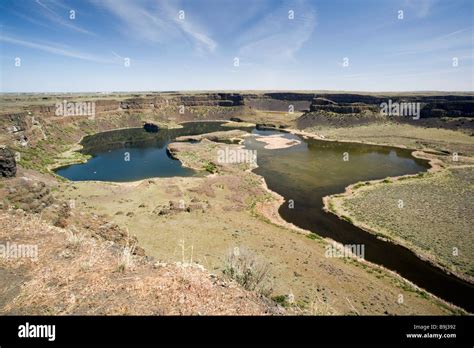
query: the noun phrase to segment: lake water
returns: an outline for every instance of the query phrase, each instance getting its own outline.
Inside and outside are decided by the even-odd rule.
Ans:
[[[162,129],[155,133],[147,132],[141,128],[116,130],[85,137],[81,143],[83,147],[81,152],[93,156],[89,161],[60,168],[56,170],[57,174],[73,181],[89,181],[93,180],[121,182],[134,181],[146,178],[157,177],[190,176],[203,174],[182,166],[180,161],[171,158],[167,152],[167,145],[180,135],[194,135],[211,132],[229,130],[228,126],[223,128],[220,122],[194,122],[183,124],[183,128],[171,129]]]
[[[407,174],[414,174],[427,169],[428,165],[426,161],[413,158],[408,150],[380,146],[312,140],[286,133],[253,129],[252,133],[262,136],[280,134],[287,138],[301,140],[300,144],[286,149],[268,150],[264,148],[265,144],[252,137],[246,138],[244,144],[247,149],[257,150],[257,162],[259,166],[254,172],[264,177],[269,188],[285,197],[285,202],[278,211],[285,220],[324,237],[328,237],[343,244],[365,245],[365,259],[393,270],[425,289],[470,311],[474,311],[472,300],[474,293],[473,285],[446,273],[422,260],[406,248],[383,241],[343,220],[322,210],[322,197],[341,192],[351,183]],[[167,155],[166,146],[178,136],[198,134],[230,129],[214,122],[184,123],[184,128],[148,133],[142,129],[130,129],[107,132],[87,137],[83,140],[84,152],[94,157],[86,163],[68,166],[57,170],[57,174],[72,180],[130,181],[153,177],[190,176],[201,174],[181,166],[180,162]],[[128,152],[131,161],[125,160]]]

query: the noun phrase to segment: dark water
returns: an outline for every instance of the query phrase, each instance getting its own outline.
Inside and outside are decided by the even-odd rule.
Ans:
[[[382,241],[370,234],[322,210],[322,196],[343,192],[346,186],[357,181],[363,181],[426,171],[428,164],[424,161],[413,158],[408,150],[397,149],[388,147],[309,140],[304,140],[295,135],[285,134],[285,137],[301,140],[301,144],[287,149],[269,150],[264,149],[265,144],[250,137],[245,142],[246,148],[257,150],[257,160],[259,167],[254,171],[264,177],[270,189],[285,197],[286,203],[282,205],[279,211],[284,219],[302,228],[310,230],[321,236],[333,239],[343,244],[357,244],[365,246],[365,259],[384,266],[395,271],[407,279],[438,296],[473,312],[474,286],[423,261],[406,248]],[[85,164],[79,164],[59,169],[56,173],[72,180],[130,181],[153,177],[190,176],[198,173],[181,166],[180,162],[170,158],[166,151],[166,145],[179,135],[192,135],[230,129],[217,123],[185,123],[183,129],[161,130],[157,133],[148,133],[141,129],[117,130],[87,137],[81,142],[84,146],[83,152],[95,156]],[[272,131],[253,130],[253,133],[261,135],[282,134]],[[288,200],[294,200],[294,209],[289,208]],[[125,161],[125,152],[130,153],[130,161]],[[343,160],[344,152],[349,155],[348,161]]]

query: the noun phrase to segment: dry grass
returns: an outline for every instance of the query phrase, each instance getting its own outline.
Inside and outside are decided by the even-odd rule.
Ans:
[[[375,123],[369,125],[339,128],[321,127],[308,128],[304,131],[322,135],[328,139],[340,139],[352,141],[367,142],[388,145],[401,145],[416,149],[431,148],[437,150],[456,152],[470,155],[474,155],[474,140],[468,135],[463,133],[450,130],[431,128],[426,128],[403,124],[387,123]]]
[[[267,294],[271,293],[271,289],[268,288],[266,283],[270,269],[270,265],[264,261],[256,257],[255,253],[245,248],[240,248],[236,247],[230,251],[226,259],[224,274],[235,280],[246,289],[252,291],[256,290],[262,293]]]
[[[190,265],[186,266],[173,264],[156,266],[142,257],[132,256],[133,247],[121,248],[111,242],[103,242],[87,237],[81,237],[80,249],[67,247],[70,240],[77,246],[78,236],[67,230],[51,226],[35,217],[21,214],[0,213],[0,222],[3,228],[0,232],[0,240],[9,240],[17,243],[34,244],[38,246],[39,254],[37,261],[23,258],[0,258],[0,293],[2,297],[0,314],[58,315],[72,314],[111,315],[162,315],[224,314],[231,315],[266,314],[274,311],[258,295],[243,289],[234,282],[224,281],[210,274],[201,267]],[[7,281],[7,274],[14,274],[15,284]],[[117,268],[117,258],[121,267]]]
[[[472,216],[474,216],[474,191],[473,187],[474,177],[474,167],[449,168],[444,171],[417,178],[365,186],[355,190],[355,194],[345,198],[333,198],[332,202],[338,213],[350,216],[356,223],[378,232],[407,246],[423,256],[432,260],[444,267],[465,277],[474,279],[474,240],[471,233],[472,229]],[[403,205],[399,205],[400,199]]]
[[[67,230],[66,233],[66,237],[67,247],[74,249],[79,249],[83,243],[85,238],[83,234],[71,231],[72,230]]]
[[[118,264],[118,269],[120,272],[124,272],[127,270],[131,269],[134,265],[134,257],[133,255],[135,247],[133,246],[126,246],[124,247],[123,247],[122,251],[119,257]]]

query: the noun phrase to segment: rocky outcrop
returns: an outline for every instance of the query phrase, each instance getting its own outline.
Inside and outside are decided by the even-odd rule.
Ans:
[[[169,103],[176,105],[182,105],[186,107],[205,106],[221,106],[225,107],[242,106],[244,105],[244,101],[243,96],[237,93],[201,93],[203,94],[186,95],[188,94],[177,95],[169,99]]]
[[[97,100],[95,105],[95,109],[97,113],[107,112],[112,111],[116,111],[120,109],[120,102],[116,100],[109,99],[106,99],[102,100]]]
[[[182,106],[186,108],[213,107],[221,107],[225,108],[246,106],[250,109],[277,111],[289,111],[290,107],[295,111],[313,111],[322,110],[340,113],[353,113],[347,106],[356,107],[354,113],[363,108],[371,108],[380,107],[380,104],[389,100],[396,102],[406,101],[411,102],[419,102],[423,104],[422,117],[453,117],[474,116],[474,96],[466,94],[452,95],[392,94],[327,93],[280,92],[258,93],[184,93],[171,92],[167,93],[159,93],[137,94],[125,99],[117,100],[123,96],[117,94],[116,99],[95,97],[89,100],[68,95],[47,97],[32,102],[28,109],[32,115],[55,116],[55,103],[63,99],[68,101],[94,101],[97,114],[116,111],[169,111]],[[10,123],[15,126],[12,131],[28,128],[25,122],[29,119],[24,117],[27,112],[15,115],[10,115]]]
[[[470,98],[466,100],[456,100],[458,99],[452,101],[448,98],[442,101],[438,99],[423,100],[422,102],[425,104],[421,110],[421,117],[433,117],[437,118],[442,117],[474,117],[474,98]]]
[[[105,240],[113,242],[117,245],[123,247],[128,246],[132,247],[133,254],[143,256],[145,255],[145,251],[142,247],[138,246],[138,239],[134,236],[130,236],[127,231],[121,228],[116,224],[112,222],[107,222],[94,229],[92,235],[100,237]]]
[[[14,152],[9,149],[5,147],[0,147],[0,177],[14,177],[16,174],[16,162]]]
[[[336,113],[343,114],[351,114],[360,113],[363,111],[379,112],[380,108],[372,106],[364,105],[366,106],[351,104],[346,105],[328,104],[324,105],[312,104],[309,112],[318,111],[323,111]]]
[[[312,112],[317,112],[319,111],[336,113],[341,114],[353,114],[360,113],[366,111],[376,113],[380,111],[380,107],[379,104],[376,104],[377,98],[364,98],[367,96],[361,96],[360,100],[353,95],[349,95],[347,101],[341,102],[333,101],[334,95],[328,95],[324,97],[322,96],[315,97],[312,101],[309,111]]]
[[[2,126],[7,132],[11,133],[15,133],[22,132],[28,129],[32,126],[32,120],[31,116],[29,116],[27,112],[22,112],[18,113],[14,113],[3,115],[2,116],[0,121]]]
[[[55,201],[48,186],[44,182],[30,179],[25,177],[23,178],[14,179],[9,185],[4,196],[5,198],[3,202],[4,205],[17,209],[21,209],[28,212],[37,213],[52,205]]]
[[[205,201],[198,200],[197,198],[193,198],[189,203],[182,201],[169,201],[168,204],[156,206],[152,213],[159,215],[165,215],[183,212],[191,212],[198,211],[204,213],[209,207],[209,202]]]
[[[310,108],[310,112],[317,111],[328,111],[338,113],[358,113],[364,110],[376,113],[380,111],[380,104],[389,102],[389,100],[393,103],[420,103],[420,116],[423,118],[435,117],[433,118],[446,117],[474,117],[474,96],[470,95],[448,95],[444,96],[438,95],[420,95],[416,94],[372,95],[341,93],[339,94],[317,94],[313,100]]]
[[[123,110],[147,109],[151,109],[155,108],[155,105],[159,105],[160,103],[155,100],[155,98],[129,98],[131,99],[126,99],[120,102],[120,108]]]
[[[380,97],[378,96],[360,94],[346,93],[336,93],[332,94],[328,93],[322,94],[316,94],[315,99],[323,98],[331,101],[337,104],[363,103],[366,104],[379,104],[385,101],[387,101],[387,97],[383,96]]]

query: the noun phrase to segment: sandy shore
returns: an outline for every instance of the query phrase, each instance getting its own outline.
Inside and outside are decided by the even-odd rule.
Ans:
[[[277,149],[288,148],[292,146],[298,145],[302,142],[298,140],[285,138],[283,135],[271,135],[267,136],[262,136],[256,137],[257,142],[258,141],[267,144],[263,147],[266,149]]]

